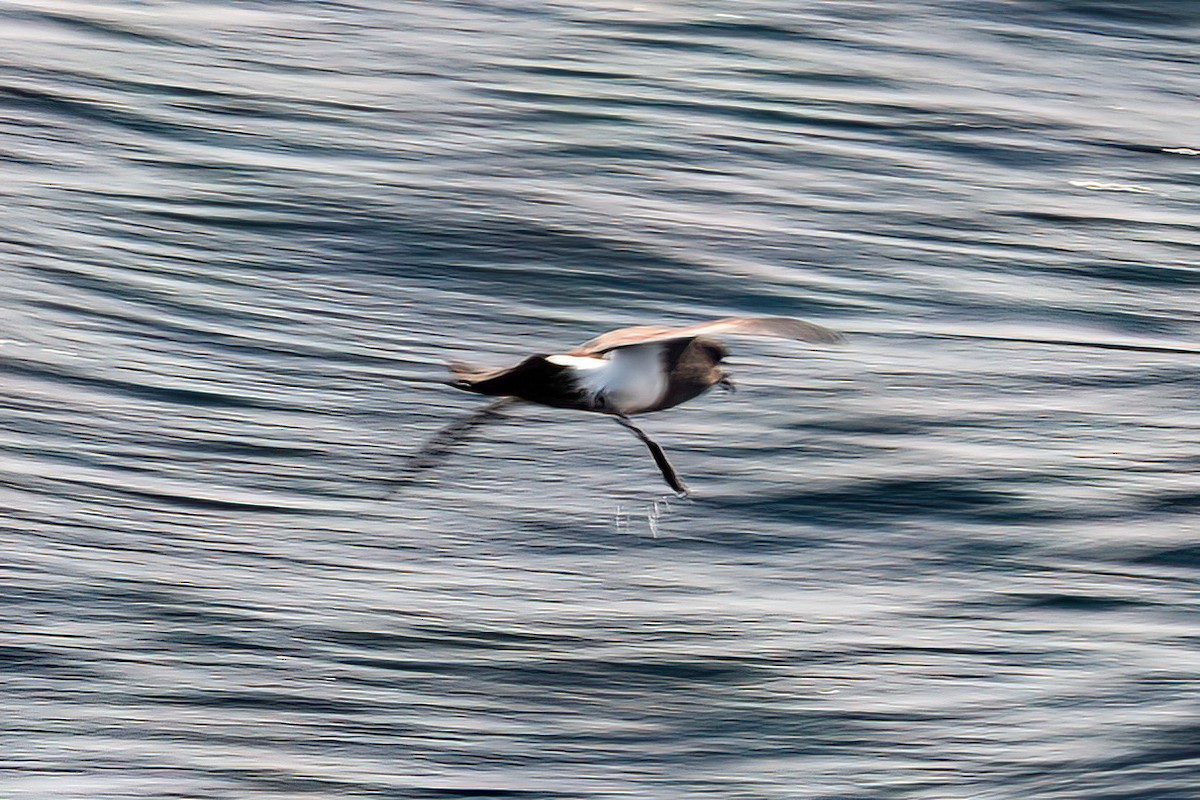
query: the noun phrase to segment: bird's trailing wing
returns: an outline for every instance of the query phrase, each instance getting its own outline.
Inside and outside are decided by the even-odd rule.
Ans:
[[[610,331],[590,341],[573,351],[571,355],[584,356],[596,356],[615,349],[656,342],[722,333],[779,337],[814,343],[830,344],[841,340],[841,335],[823,326],[789,317],[732,317],[679,328],[671,328],[659,326],[637,326]]]

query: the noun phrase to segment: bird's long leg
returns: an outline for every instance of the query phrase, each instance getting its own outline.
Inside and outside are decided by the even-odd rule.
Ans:
[[[689,491],[668,459],[662,447],[637,426],[627,417],[620,415],[613,415],[614,419],[620,424],[630,430],[646,445],[660,470],[665,481],[675,492],[682,496],[687,496]]]
[[[502,411],[518,402],[516,398],[502,397],[451,423],[438,431],[414,454],[408,459],[404,469],[400,475],[390,481],[391,485],[383,498],[386,499],[399,489],[411,483],[424,472],[440,464],[456,445],[463,444],[474,430],[485,423],[503,416]]]

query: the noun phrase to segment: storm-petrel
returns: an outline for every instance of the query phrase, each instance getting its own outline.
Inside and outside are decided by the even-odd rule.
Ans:
[[[729,352],[721,342],[709,335],[722,333],[773,336],[815,343],[834,343],[842,337],[835,332],[815,324],[787,317],[733,317],[679,328],[639,326],[610,331],[565,354],[532,355],[513,367],[491,370],[454,362],[449,365],[455,379],[449,384],[463,390],[501,398],[458,426],[461,430],[494,415],[502,407],[518,399],[553,407],[605,413],[633,432],[648,447],[667,484],[681,496],[688,491],[661,447],[630,420],[630,416],[664,410],[692,399],[716,385],[734,389],[728,373],[719,365]]]

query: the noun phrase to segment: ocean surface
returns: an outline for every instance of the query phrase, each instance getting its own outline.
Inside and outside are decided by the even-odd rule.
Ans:
[[[1095,0],[705,1],[364,0],[295,3],[2,0],[0,11],[0,798],[6,800],[443,798],[795,800],[1197,800],[1200,783],[1200,2]],[[603,416],[517,408],[400,485],[427,438],[482,404],[442,383],[449,358],[502,366],[533,352],[559,352],[623,324],[682,324],[734,314],[799,316],[845,332],[839,346],[730,338],[737,394],[717,393],[643,420],[695,491],[686,501],[670,495],[641,443]]]

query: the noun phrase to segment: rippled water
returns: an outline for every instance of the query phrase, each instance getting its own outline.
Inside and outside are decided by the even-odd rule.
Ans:
[[[1192,799],[1200,782],[1200,557],[1194,516],[1199,508],[1200,8],[1195,3],[1058,0],[777,3],[488,0],[329,3],[27,2],[0,3],[0,194],[0,477],[0,796],[7,798],[487,798]],[[568,347],[621,324],[685,322],[732,314],[793,314],[849,333],[838,348],[736,340],[732,367],[741,389],[645,419],[697,494],[670,502],[641,444],[605,419],[547,410],[516,411],[389,500],[379,498],[427,436],[480,403],[440,384],[448,357],[501,365],[527,353]]]

